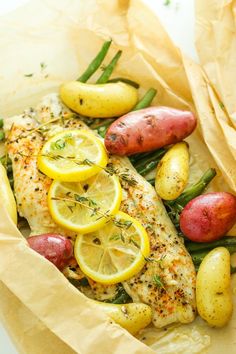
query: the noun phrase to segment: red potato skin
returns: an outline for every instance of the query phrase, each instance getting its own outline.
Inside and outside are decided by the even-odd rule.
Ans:
[[[73,255],[73,247],[71,241],[64,237],[60,235],[56,234],[44,234],[40,235],[36,235],[28,238],[27,240],[30,247],[37,252],[54,264],[59,270],[63,270],[63,269],[69,262],[69,261]]]
[[[161,106],[159,107],[151,107],[136,111],[131,112],[121,117],[111,124],[105,136],[105,145],[108,152],[121,156],[127,156],[138,153],[152,151],[170,144],[174,144],[182,140],[192,133],[196,126],[197,122],[196,118],[191,111],[184,111],[167,107]]]
[[[195,198],[188,203],[184,208],[180,216],[180,228],[184,235],[194,242],[210,242],[218,239],[224,236],[232,227],[236,222],[236,197],[230,193],[222,192],[216,192],[214,193],[208,193]]]

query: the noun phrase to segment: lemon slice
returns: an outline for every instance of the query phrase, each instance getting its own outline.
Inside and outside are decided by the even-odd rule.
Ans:
[[[122,196],[122,192],[119,180],[115,175],[111,176],[103,170],[96,175],[84,181],[74,183],[68,182],[53,181],[48,194],[48,203],[50,212],[55,222],[67,229],[76,231],[82,233],[87,233],[95,230],[103,226],[108,219],[109,215],[118,212],[120,205]]]
[[[85,235],[78,235],[75,244],[74,251],[75,257],[82,271],[89,277],[95,281],[105,284],[114,284],[126,280],[130,278],[141,270],[145,263],[145,259],[150,253],[149,239],[145,230],[137,220],[122,212],[118,212],[103,228]]]
[[[82,130],[68,130],[56,134],[45,143],[38,158],[38,166],[39,170],[49,177],[60,181],[73,182],[82,181],[98,173],[101,169],[107,165],[108,159],[105,149],[101,140],[88,131]]]

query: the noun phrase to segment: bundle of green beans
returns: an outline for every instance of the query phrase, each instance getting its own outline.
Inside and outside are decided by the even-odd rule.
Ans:
[[[165,149],[160,149],[153,152],[135,155],[130,158],[132,163],[139,173],[143,176],[147,175],[150,171],[154,169],[166,151]],[[133,86],[136,88],[139,88],[139,84],[129,79],[120,77],[111,79],[110,78],[118,61],[122,54],[122,50],[118,50],[115,55],[104,69],[104,70],[100,77],[97,79],[96,84],[104,84],[110,82],[116,82],[120,81]],[[80,76],[77,80],[84,83],[94,74],[101,65],[107,54],[111,44],[111,40],[104,43],[102,47],[96,56],[88,66],[84,73]],[[82,118],[86,124],[88,124],[90,128],[96,131],[100,136],[104,138],[107,130],[112,123],[116,119],[96,119],[84,117],[79,117]],[[157,91],[153,88],[150,88],[144,95],[132,110],[134,111],[145,108],[149,106],[156,95]]]

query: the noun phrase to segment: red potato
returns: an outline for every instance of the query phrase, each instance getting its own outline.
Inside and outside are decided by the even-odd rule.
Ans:
[[[72,244],[70,240],[60,235],[56,234],[41,234],[43,235],[38,235],[30,237],[27,240],[31,248],[43,256],[51,262],[60,270],[61,270],[66,266],[73,255],[73,248]]]
[[[180,216],[180,228],[184,235],[194,242],[210,242],[218,239],[225,235],[232,227],[236,221],[236,197],[230,193],[222,192],[217,192],[213,193],[208,193],[197,197],[191,200],[184,208]]]
[[[121,117],[111,124],[105,136],[105,145],[108,152],[122,156],[126,155],[127,156],[137,153],[152,151],[170,144],[173,144],[181,141],[193,132],[197,123],[195,116],[190,112],[167,107],[151,107],[140,110],[131,112]]]

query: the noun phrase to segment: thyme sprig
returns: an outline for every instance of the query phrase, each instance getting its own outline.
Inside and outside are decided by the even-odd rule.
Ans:
[[[8,144],[16,142],[21,139],[26,138],[32,134],[36,132],[37,132],[41,134],[49,130],[45,130],[44,127],[53,123],[60,121],[64,124],[64,119],[70,119],[72,115],[70,113],[65,116],[61,116],[56,118],[54,118],[46,122],[41,124],[37,127],[32,129],[27,129],[19,134],[14,140],[8,141]]]
[[[153,282],[157,288],[164,288],[164,286],[162,278],[158,275],[154,275],[153,278]]]
[[[137,185],[137,181],[129,174],[129,169],[127,168],[126,167],[125,172],[120,172],[119,169],[115,168],[113,164],[111,163],[110,163],[106,166],[105,171],[111,175],[116,175],[125,182],[129,183],[128,184],[128,185],[133,186]]]
[[[125,169],[125,171],[120,173],[119,169],[115,168],[113,164],[109,163],[106,167],[103,167],[86,158],[84,160],[80,160],[74,156],[65,156],[58,154],[46,153],[48,154],[41,155],[43,156],[54,160],[67,159],[74,162],[75,164],[80,165],[85,165],[90,166],[94,165],[100,168],[106,172],[111,176],[115,175],[119,177],[122,180],[127,183],[131,186],[136,186],[137,182],[133,177],[129,175],[129,169]]]
[[[97,203],[90,198],[79,195],[75,193],[73,196],[71,192],[68,192],[67,195],[69,197],[53,197],[50,199],[57,201],[70,202],[74,204],[78,204],[92,211],[91,216],[97,215],[98,216],[97,220],[98,220],[103,217],[107,219],[107,223],[111,221],[118,227],[122,229],[128,229],[131,227],[132,223],[131,221],[124,220],[117,218],[117,216],[109,214],[109,210],[104,212],[103,212],[99,206],[97,206]],[[73,205],[67,205],[72,212],[73,212]]]

